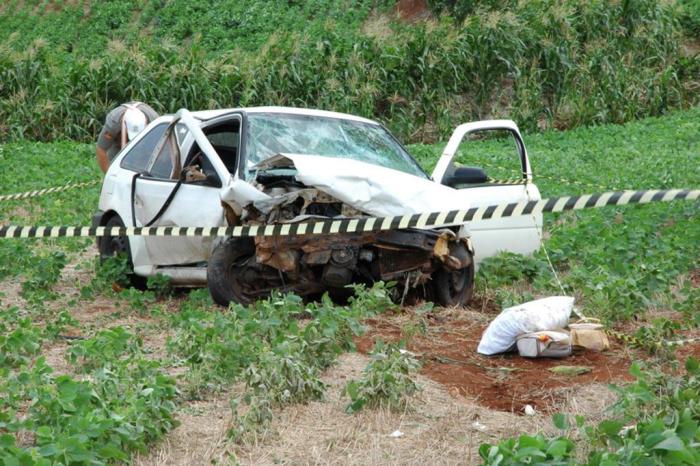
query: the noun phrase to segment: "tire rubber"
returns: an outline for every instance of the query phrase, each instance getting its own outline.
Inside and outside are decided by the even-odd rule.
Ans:
[[[230,238],[215,248],[208,262],[207,269],[207,282],[210,293],[214,302],[223,306],[227,306],[233,302],[247,305],[252,301],[244,295],[240,295],[235,292],[233,285],[234,278],[232,275],[231,267],[234,262],[245,256],[254,254],[255,250],[255,243],[249,238]]]
[[[468,253],[470,257],[470,265],[465,268],[454,271],[448,270],[442,267],[434,273],[433,278],[435,297],[437,304],[444,307],[463,306],[468,304],[472,299],[474,288],[474,264],[472,254]],[[456,293],[452,290],[451,285],[454,274],[460,274],[461,278],[464,282],[464,286]]]

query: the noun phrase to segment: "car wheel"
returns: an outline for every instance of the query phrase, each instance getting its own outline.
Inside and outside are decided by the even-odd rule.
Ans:
[[[254,301],[256,297],[246,292],[242,277],[250,261],[255,259],[255,245],[253,240],[249,238],[231,238],[215,248],[208,262],[207,271],[207,280],[210,293],[215,303],[226,306],[233,302],[246,305]]]
[[[472,260],[469,266],[458,270],[448,270],[442,267],[433,274],[433,282],[436,300],[439,305],[447,307],[458,306],[462,306],[468,304],[473,295],[474,285],[474,265]]]
[[[130,285],[139,288],[144,288],[146,283],[145,278],[134,274],[133,269],[133,262],[128,237],[124,236],[103,236],[100,240],[99,245],[100,263],[103,263],[106,259],[114,257],[122,254],[126,256],[128,261],[128,271],[127,278]],[[119,227],[126,227],[120,217],[115,215],[108,220],[105,226],[106,228]]]

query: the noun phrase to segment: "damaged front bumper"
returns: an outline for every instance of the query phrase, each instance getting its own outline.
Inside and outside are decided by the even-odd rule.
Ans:
[[[336,289],[341,289],[352,283],[410,279],[411,288],[427,284],[433,273],[441,267],[450,271],[471,267],[473,253],[469,239],[459,239],[452,230],[421,230],[409,229],[352,234],[338,234],[319,237],[298,236],[272,237],[259,237],[255,239],[255,265],[260,273],[255,280],[247,284],[252,288],[271,285],[257,280],[263,277],[265,268],[270,268],[284,274],[287,284],[293,284],[294,293],[305,295]]]

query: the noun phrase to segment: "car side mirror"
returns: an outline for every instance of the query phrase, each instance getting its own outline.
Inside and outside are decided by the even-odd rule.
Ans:
[[[442,183],[447,186],[453,187],[465,184],[479,184],[488,182],[488,178],[484,170],[478,167],[460,167],[455,169],[453,173],[444,177]]]

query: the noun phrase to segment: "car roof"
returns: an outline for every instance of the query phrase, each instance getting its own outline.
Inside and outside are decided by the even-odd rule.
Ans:
[[[242,111],[249,114],[260,113],[276,113],[296,115],[315,116],[330,118],[334,118],[362,122],[375,125],[380,124],[372,120],[357,116],[343,113],[314,109],[274,106],[262,106],[260,107],[250,107],[194,111],[191,112],[194,117],[201,120],[208,120],[231,113]]]

